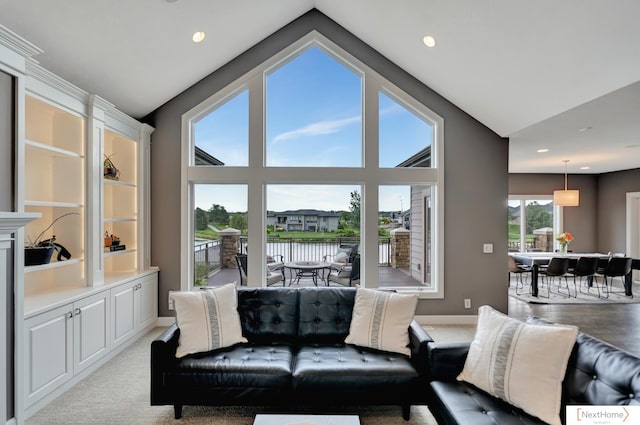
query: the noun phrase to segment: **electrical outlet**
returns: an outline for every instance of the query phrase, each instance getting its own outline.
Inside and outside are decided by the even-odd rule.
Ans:
[[[171,298],[171,294],[175,291],[169,291],[168,296],[168,310],[172,311],[175,309],[173,300]]]
[[[466,309],[470,309],[471,307],[471,299],[464,299],[464,308]]]

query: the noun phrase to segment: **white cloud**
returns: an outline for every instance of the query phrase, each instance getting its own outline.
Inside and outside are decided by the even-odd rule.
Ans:
[[[358,123],[362,120],[360,116],[353,117],[339,120],[316,122],[297,129],[279,134],[273,138],[273,143],[275,143],[286,140],[296,139],[301,137],[310,136],[324,135],[337,133],[339,131],[343,128],[351,124]]]

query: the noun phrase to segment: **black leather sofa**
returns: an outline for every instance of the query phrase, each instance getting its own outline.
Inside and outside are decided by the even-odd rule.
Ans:
[[[273,288],[238,288],[238,307],[243,333],[248,342],[228,348],[180,358],[175,357],[180,331],[174,323],[151,344],[151,405],[173,405],[176,420],[181,417],[183,405],[240,406],[288,406],[401,405],[404,419],[409,420],[411,404],[427,404],[427,343],[433,339],[414,321],[409,328],[411,356],[357,347],[343,343],[349,332],[356,288]]]
[[[537,425],[545,423],[503,401],[496,398],[468,383],[456,381],[456,376],[462,371],[470,343],[443,343],[429,342],[428,349],[431,375],[429,405],[430,410],[440,425],[466,424],[473,425]],[[566,424],[565,419],[564,405],[640,405],[640,359],[598,339],[580,332],[571,355],[563,383],[563,397],[561,413],[562,422]],[[529,318],[528,323],[550,323],[540,318]]]

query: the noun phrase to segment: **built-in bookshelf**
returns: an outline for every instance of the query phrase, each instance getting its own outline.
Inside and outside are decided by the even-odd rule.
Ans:
[[[134,273],[138,270],[138,197],[138,142],[128,139],[109,130],[104,131],[104,156],[114,164],[118,172],[114,177],[104,173],[103,186],[103,216],[105,237],[109,238],[113,235],[119,238],[118,245],[105,241],[103,248],[105,281],[116,275]]]
[[[40,292],[86,286],[84,267],[85,245],[85,184],[86,180],[85,163],[85,119],[81,116],[27,95],[25,102],[24,185],[24,206],[25,212],[42,214],[40,218],[28,224],[25,229],[25,244],[40,242],[55,237],[55,242],[63,246],[71,254],[71,258],[58,262],[58,252],[54,250],[50,263],[25,266],[25,296]]]

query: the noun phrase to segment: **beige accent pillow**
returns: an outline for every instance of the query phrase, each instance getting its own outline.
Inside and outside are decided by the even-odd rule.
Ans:
[[[173,292],[170,296],[173,301],[176,314],[176,323],[180,330],[179,345],[176,352],[176,357],[180,358],[190,354],[209,351],[248,341],[243,336],[237,306],[237,294],[235,284],[231,283],[217,288],[202,290],[195,292]]]
[[[408,328],[414,317],[418,299],[417,294],[402,294],[358,287],[356,293],[349,333],[345,340],[345,343],[387,351],[410,355]]]
[[[463,370],[457,378],[472,384],[494,396],[499,398],[552,425],[561,425],[560,416],[562,386],[569,358],[578,334],[578,329],[574,326],[529,324],[507,316],[488,306],[481,306],[479,311],[477,328]]]

